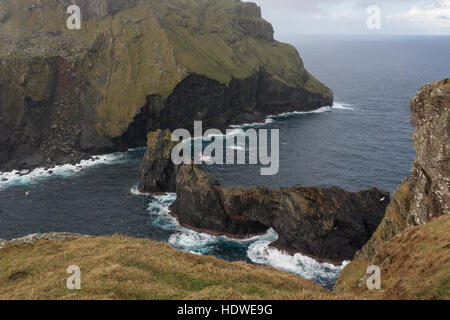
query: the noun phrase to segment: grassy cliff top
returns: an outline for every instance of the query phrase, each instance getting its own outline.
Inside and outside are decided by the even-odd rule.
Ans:
[[[369,264],[363,260],[356,260],[344,270],[334,292],[330,292],[309,281],[294,275],[276,270],[270,267],[257,266],[239,262],[231,263],[212,257],[207,257],[176,251],[165,244],[143,239],[134,239],[121,236],[106,237],[74,238],[63,241],[41,241],[36,243],[17,245],[6,244],[5,248],[0,250],[0,299],[450,299],[450,216],[444,216],[426,225],[408,229],[383,247],[377,261],[378,265],[384,265],[382,271],[382,291],[367,291],[364,274]],[[81,270],[82,288],[79,292],[66,289],[66,269],[72,265],[78,265]]]
[[[45,241],[17,246],[8,245],[0,251],[0,299],[309,299],[326,298],[330,296],[329,292],[315,285],[312,281],[308,281],[291,274],[281,272],[271,268],[254,266],[240,262],[230,263],[211,257],[206,257],[175,251],[165,244],[144,240],[116,236],[105,238],[83,238],[67,240],[63,242],[53,241]],[[66,288],[66,280],[69,276],[65,270],[71,265],[78,265],[81,270],[82,289],[78,291],[71,291]]]

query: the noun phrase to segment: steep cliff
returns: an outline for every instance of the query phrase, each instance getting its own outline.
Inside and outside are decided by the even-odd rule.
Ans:
[[[403,183],[394,193],[393,198],[386,211],[386,216],[370,240],[356,256],[355,260],[345,268],[337,285],[337,291],[353,290],[362,291],[364,276],[367,266],[371,264],[382,265],[386,270],[407,260],[420,255],[412,245],[413,240],[424,240],[412,235],[411,227],[424,225],[450,213],[450,117],[450,79],[429,83],[421,88],[411,102],[411,122],[414,127],[413,140],[417,155],[416,159],[413,163],[410,174]],[[433,227],[422,228],[422,230],[436,230],[433,239],[433,232],[428,232],[428,241],[420,241],[420,246],[417,250],[423,251],[423,259],[431,264],[431,270],[441,264],[446,264],[448,269],[449,256],[448,249],[450,244],[448,220],[441,218],[442,224],[432,222]],[[403,237],[402,254],[396,257],[391,254],[394,244],[399,242],[398,237]],[[448,297],[449,272],[442,274],[442,284],[434,284],[445,289]],[[416,261],[410,266],[420,265],[424,272],[427,267]]]
[[[389,202],[389,194],[373,188],[355,193],[348,192],[339,188],[294,187],[271,190],[264,187],[245,188],[241,187],[223,187],[201,168],[194,165],[183,165],[179,171],[176,182],[177,199],[170,209],[179,222],[188,227],[204,232],[229,235],[237,237],[247,237],[263,232],[272,227],[279,235],[278,241],[272,245],[293,254],[299,252],[321,260],[336,263],[352,259],[355,253],[365,244],[382,220],[386,207]]]
[[[394,193],[393,198],[386,212],[386,216],[372,238],[357,256],[370,261],[376,257],[378,247],[383,243],[389,241],[406,228],[412,226],[422,225],[435,218],[450,213],[450,83],[450,79],[445,80],[431,83],[421,88],[411,102],[411,122],[414,128],[413,139],[417,157],[412,166],[410,174]]]
[[[230,124],[251,121],[258,121],[268,114],[296,110],[310,110],[333,103],[333,93],[305,70],[301,58],[292,46],[274,41],[272,25],[261,18],[261,11],[255,4],[232,0],[41,0],[0,0],[0,170],[31,167],[77,161],[89,154],[145,145],[146,136],[149,131],[191,126],[194,120],[204,120],[204,126],[223,127]],[[82,10],[81,30],[67,30],[66,21],[70,15],[65,12],[69,4],[77,4]]]

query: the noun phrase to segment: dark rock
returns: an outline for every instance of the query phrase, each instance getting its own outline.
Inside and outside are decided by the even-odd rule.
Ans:
[[[199,167],[193,164],[191,165],[184,165],[181,167],[176,180],[177,201],[170,207],[171,211],[181,224],[187,227],[198,231],[212,234],[233,236],[238,238],[243,237],[247,237],[263,233],[270,228],[269,224],[265,225],[256,221],[253,221],[239,214],[230,214],[224,207],[223,197],[220,184],[205,171]]]
[[[263,232],[271,227],[279,234],[279,240],[273,245],[290,253],[300,252],[320,260],[338,263],[353,258],[354,254],[367,242],[381,221],[390,198],[388,192],[380,191],[374,188],[356,193],[348,192],[339,188],[331,188],[297,187],[272,190],[262,187],[247,188],[241,187],[222,187],[204,170],[194,165],[182,165],[177,178],[177,199],[171,207],[172,212],[182,225],[205,232],[224,234],[240,237],[246,237]]]
[[[147,149],[141,167],[141,172],[139,188],[141,192],[151,193],[164,192],[175,192],[176,187],[175,184],[179,166],[174,165],[171,159],[171,153],[173,148],[178,142],[171,141],[171,133],[168,129],[164,131],[158,130],[148,134],[147,143]]]
[[[115,145],[123,149],[145,145],[147,133],[159,129],[175,130],[181,127],[192,131],[194,121],[201,121],[205,130],[211,128],[224,129],[232,125],[264,121],[267,116],[296,111],[311,111],[324,106],[333,104],[333,94],[331,90],[323,95],[311,93],[303,88],[286,85],[277,80],[262,67],[257,73],[246,79],[234,79],[227,85],[200,75],[192,74],[178,84],[168,98],[164,100],[160,95],[148,96],[146,106],[137,112],[128,129],[119,137],[113,139]]]

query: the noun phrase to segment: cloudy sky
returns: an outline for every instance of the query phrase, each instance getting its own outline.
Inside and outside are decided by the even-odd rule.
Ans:
[[[251,0],[262,6],[263,16],[273,24],[278,35],[322,33],[362,34],[366,33],[395,34],[443,34],[450,35],[450,0]],[[371,4],[380,7],[381,25],[381,30],[368,30],[367,21],[370,15],[366,11]]]

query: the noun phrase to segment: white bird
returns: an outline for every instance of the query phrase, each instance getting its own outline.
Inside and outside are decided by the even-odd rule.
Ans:
[[[30,191],[27,191],[25,194],[26,197],[29,197],[30,195]]]
[[[384,198],[380,199],[381,202],[385,200],[386,198],[387,197],[382,197]]]

